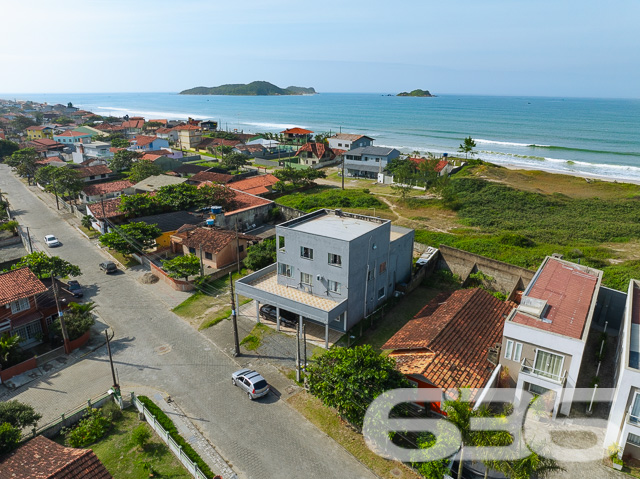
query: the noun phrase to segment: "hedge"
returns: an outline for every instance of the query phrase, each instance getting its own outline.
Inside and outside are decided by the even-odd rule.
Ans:
[[[182,447],[182,451],[193,461],[208,478],[213,479],[214,475],[209,467],[201,458],[198,454],[185,440],[179,433],[176,427],[170,418],[151,400],[145,396],[136,396],[137,398],[156,419],[160,424],[169,434],[178,445]]]

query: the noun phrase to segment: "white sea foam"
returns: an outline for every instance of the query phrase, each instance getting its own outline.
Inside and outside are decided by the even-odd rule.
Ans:
[[[198,116],[196,115],[191,115],[183,113],[140,110],[127,108],[109,107],[98,106],[94,108],[94,113],[105,113],[116,112],[120,114],[137,115],[153,118],[182,119],[187,119],[191,116]]]
[[[290,124],[283,124],[263,122],[241,122],[241,124],[251,126],[256,126],[261,128],[282,130],[297,127],[304,128],[308,128],[300,125]]]

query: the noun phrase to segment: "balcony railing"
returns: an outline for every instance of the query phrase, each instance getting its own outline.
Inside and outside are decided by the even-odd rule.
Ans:
[[[630,408],[628,412],[627,413],[627,423],[640,427],[640,417],[638,416],[633,415]]]
[[[520,372],[524,374],[541,378],[561,385],[564,384],[566,377],[567,373],[566,369],[562,374],[554,374],[550,372],[540,369],[536,369],[531,360],[523,359],[521,363],[521,367]]]

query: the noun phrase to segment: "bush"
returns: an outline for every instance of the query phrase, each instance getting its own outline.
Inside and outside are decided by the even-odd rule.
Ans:
[[[119,406],[115,402],[109,401],[106,405],[102,407],[102,412],[103,416],[109,420],[110,422],[114,422],[122,418],[123,414]]]
[[[105,435],[111,425],[111,421],[105,417],[99,409],[95,408],[89,408],[84,417],[74,429],[64,429],[63,432],[69,445],[76,448],[85,447],[95,442]]]
[[[257,271],[276,262],[276,241],[274,237],[263,241],[255,245],[248,247],[247,251],[247,255],[244,261],[244,265],[248,268],[254,271]]]
[[[18,222],[16,221],[8,221],[8,222],[1,224],[0,225],[0,231],[10,231],[15,234],[17,232]]]
[[[155,416],[157,421],[169,434],[178,445],[182,447],[183,452],[193,461],[208,478],[212,479],[214,475],[208,465],[204,462],[193,448],[185,440],[179,433],[176,427],[168,416],[146,396],[137,396],[137,398],[146,408],[151,414]]]
[[[131,437],[133,444],[139,448],[143,450],[146,445],[151,437],[151,432],[146,424],[139,424],[132,432]]]
[[[0,455],[10,452],[17,448],[21,436],[21,432],[19,428],[11,426],[11,424],[7,423],[2,423],[0,426]]]
[[[388,209],[387,205],[379,200],[374,196],[363,191],[354,189],[344,190],[331,188],[329,189],[314,189],[315,193],[304,192],[280,197],[277,202],[283,205],[302,210],[306,212],[311,212],[323,208],[344,208],[365,209],[369,208],[384,209]]]

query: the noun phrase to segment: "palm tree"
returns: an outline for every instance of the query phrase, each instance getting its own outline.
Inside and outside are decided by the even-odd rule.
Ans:
[[[465,158],[468,159],[468,155],[471,154],[472,156],[476,153],[472,151],[474,150],[472,149],[476,147],[476,143],[473,139],[470,135],[469,137],[465,138],[463,143],[461,144],[460,145],[458,151],[464,153],[465,153]]]
[[[464,445],[473,445],[473,435],[470,424],[472,417],[478,417],[486,412],[478,410],[474,410],[471,403],[461,400],[462,395],[459,389],[458,398],[455,400],[450,400],[445,402],[442,409],[447,415],[447,420],[451,422],[457,427],[460,432],[462,440],[462,445],[460,449],[457,478],[460,479],[462,478]]]
[[[4,367],[9,363],[11,357],[17,351],[21,339],[19,335],[14,335],[12,336],[8,333],[4,333],[0,338],[0,365]]]
[[[530,454],[524,458],[511,461],[499,461],[494,463],[494,468],[510,479],[527,479],[531,477],[536,477],[542,479],[555,472],[564,471],[564,469],[553,459],[541,456],[527,445]]]

